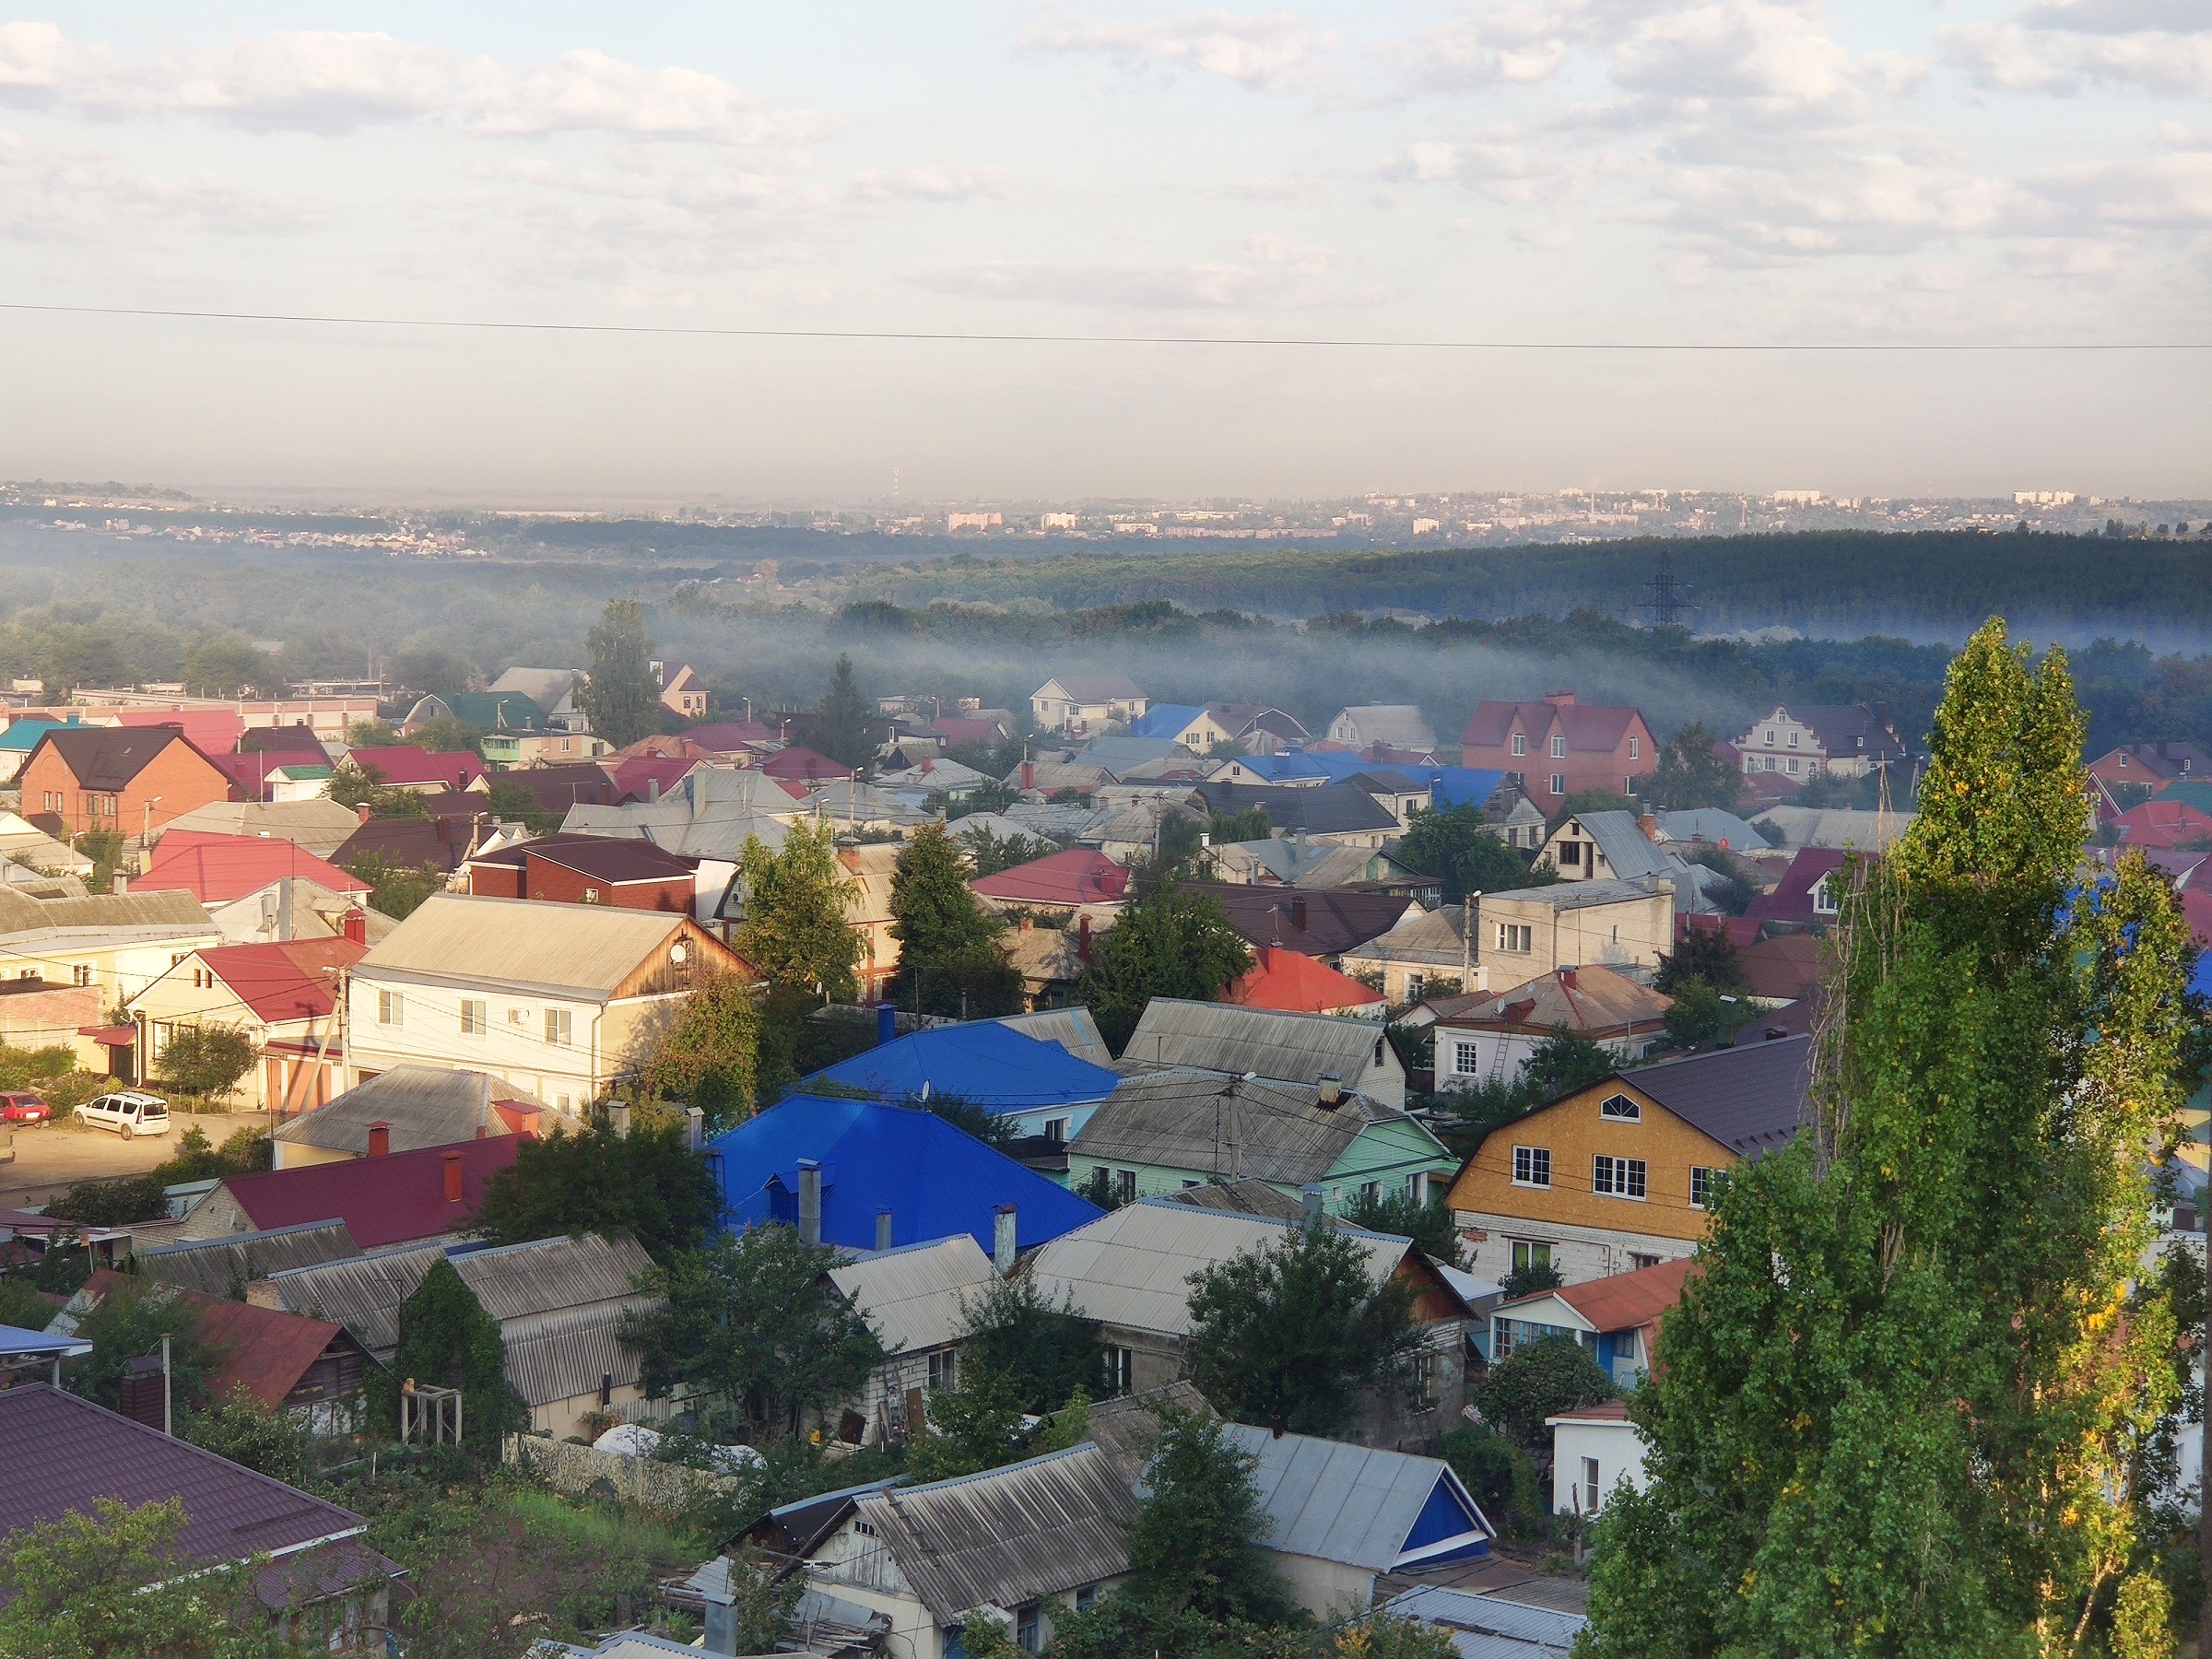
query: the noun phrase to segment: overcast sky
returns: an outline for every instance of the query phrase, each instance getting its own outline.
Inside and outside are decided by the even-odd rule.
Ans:
[[[2176,343],[2212,339],[2212,0],[1521,0],[1208,10],[968,0],[895,5],[194,6],[77,6],[0,22],[0,301],[699,326],[1530,342]],[[1585,486],[1969,493],[2041,487],[2147,495],[2212,494],[2212,352],[1743,355],[518,336],[0,313],[0,477],[123,477],[206,486],[441,492],[477,500],[830,499],[911,498],[1231,494]]]

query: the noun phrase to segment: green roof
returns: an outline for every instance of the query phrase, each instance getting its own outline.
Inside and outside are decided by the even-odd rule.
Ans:
[[[2212,782],[2180,780],[2168,785],[2154,798],[2175,801],[2206,814],[2212,814]]]

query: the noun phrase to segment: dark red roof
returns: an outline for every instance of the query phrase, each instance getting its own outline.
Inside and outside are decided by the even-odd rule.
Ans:
[[[737,721],[698,725],[687,729],[682,735],[694,745],[716,753],[731,753],[741,747],[773,742],[777,734],[759,722]]]
[[[521,1136],[506,1135],[370,1158],[228,1177],[223,1184],[258,1230],[319,1220],[342,1219],[363,1250],[441,1236],[465,1228],[491,1177],[513,1162]],[[456,1152],[463,1159],[463,1198],[456,1204],[444,1198],[444,1158]]]
[[[129,882],[132,891],[185,890],[206,904],[228,903],[260,890],[286,877],[304,877],[335,893],[367,893],[369,885],[287,840],[273,836],[232,836],[211,832],[171,830],[159,842],[153,866]]]
[[[1130,871],[1094,849],[1070,849],[971,881],[973,891],[1004,902],[1023,902],[1074,906],[1093,903],[1118,903],[1125,898]]]
[[[1836,849],[1806,848],[1796,853],[1774,889],[1757,898],[1747,907],[1746,917],[1761,921],[1809,924],[1833,920],[1832,915],[1814,910],[1813,891],[1820,881],[1843,865],[1847,854]]]
[[[618,787],[604,768],[593,762],[572,762],[509,770],[497,774],[497,782],[517,785],[530,794],[547,809],[564,812],[572,804],[616,806],[621,797]]]
[[[348,968],[366,955],[366,947],[338,936],[328,938],[212,947],[196,952],[197,959],[259,1018],[271,1023],[326,1018],[334,1012],[336,974],[323,970]]]
[[[471,824],[460,819],[372,818],[362,823],[332,854],[332,862],[344,867],[371,857],[381,857],[394,868],[418,869],[427,866],[446,875],[458,868],[471,842]]]
[[[2118,815],[2112,821],[2119,830],[2123,843],[2132,847],[2171,848],[2185,841],[2195,841],[2212,837],[2212,817],[2180,800],[2161,796],[2140,804]]]
[[[660,794],[666,794],[697,765],[697,759],[681,757],[641,755],[604,763],[623,801],[653,799],[656,784]]]
[[[304,1571],[322,1594],[402,1571],[356,1540],[365,1524],[352,1512],[43,1382],[0,1390],[0,1443],[7,1446],[7,1477],[0,1482],[0,1536],[75,1512],[89,1515],[100,1498],[134,1506],[179,1500],[187,1516],[177,1545],[187,1556],[209,1561],[241,1561],[260,1552],[278,1557],[260,1579],[263,1600],[283,1606],[288,1579]],[[336,1539],[345,1563],[333,1583],[329,1562],[298,1560],[294,1554],[317,1539]]]
[[[172,1287],[172,1293],[197,1309],[193,1334],[216,1353],[218,1364],[206,1383],[206,1396],[212,1402],[225,1401],[241,1385],[271,1410],[280,1407],[333,1341],[346,1336],[343,1326],[286,1312]],[[84,1288],[95,1301],[117,1287],[141,1287],[147,1282],[107,1268],[92,1273]]]
[[[486,773],[482,759],[469,752],[430,752],[413,745],[401,746],[349,749],[347,759],[358,767],[376,770],[386,782],[400,786],[436,783],[461,790]]]
[[[51,746],[83,788],[98,791],[121,791],[173,744],[181,744],[205,762],[207,758],[177,729],[170,726],[135,727],[61,727],[47,733],[33,752]]]
[[[515,845],[472,860],[472,865],[524,868],[529,861],[541,861],[613,884],[635,881],[688,879],[695,875],[699,860],[671,853],[643,840],[557,833]]]
[[[846,779],[854,775],[853,770],[817,751],[801,747],[792,747],[778,751],[760,761],[759,770],[770,776],[781,780],[826,781]]]
[[[1462,746],[1493,747],[1505,744],[1518,720],[1521,729],[1532,735],[1550,734],[1555,727],[1566,736],[1569,752],[1612,753],[1640,716],[1638,710],[1625,706],[1584,705],[1575,702],[1485,700],[1478,704],[1463,732]]]

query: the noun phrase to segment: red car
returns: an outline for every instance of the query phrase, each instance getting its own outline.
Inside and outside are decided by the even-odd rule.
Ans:
[[[17,1091],[0,1091],[0,1122],[16,1124],[50,1122],[52,1112],[49,1103],[34,1093]]]

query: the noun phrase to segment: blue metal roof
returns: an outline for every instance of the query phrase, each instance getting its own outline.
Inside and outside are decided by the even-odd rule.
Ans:
[[[53,1335],[0,1324],[0,1358],[16,1359],[73,1358],[90,1353],[92,1345],[73,1335]]]
[[[1184,729],[1206,712],[1203,707],[1195,705],[1155,705],[1143,716],[1129,724],[1129,735],[1176,740]]]
[[[724,1184],[726,1224],[735,1228],[766,1221],[796,1222],[800,1159],[814,1160],[823,1169],[822,1236],[824,1242],[865,1251],[876,1248],[877,1214],[889,1210],[893,1247],[969,1233],[987,1254],[994,1247],[995,1212],[1004,1205],[1015,1206],[1018,1248],[1038,1246],[1100,1218],[1101,1210],[923,1109],[805,1094],[793,1097],[712,1140]]]
[[[1463,805],[1483,806],[1504,781],[1507,773],[1500,770],[1452,767],[1411,767],[1394,764],[1392,769],[1430,785],[1432,805],[1441,810]]]
[[[900,1101],[915,1097],[959,1096],[995,1116],[1042,1107],[1098,1101],[1109,1096],[1121,1079],[1116,1073],[1072,1055],[1059,1041],[1030,1037],[996,1021],[983,1020],[924,1030],[877,1047],[818,1073],[799,1087],[826,1084],[864,1091],[879,1100]]]

